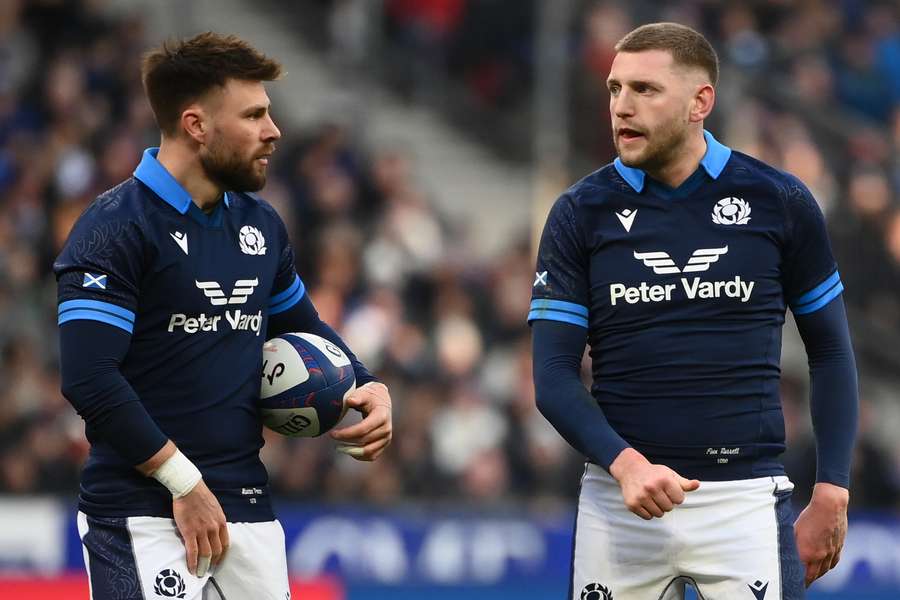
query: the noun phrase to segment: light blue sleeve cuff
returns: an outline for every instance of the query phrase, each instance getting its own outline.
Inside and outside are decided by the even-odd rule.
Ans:
[[[74,320],[93,320],[112,325],[131,333],[133,332],[135,313],[114,304],[101,301],[85,299],[63,301],[58,307],[58,325]]]
[[[305,295],[305,287],[302,281],[296,273],[294,281],[287,289],[272,296],[269,301],[269,314],[272,315],[286,311],[296,304]]]
[[[831,276],[811,290],[801,296],[791,304],[791,309],[794,315],[800,315],[812,313],[824,307],[840,294],[841,294],[844,288],[837,270]]]
[[[532,300],[527,318],[528,324],[535,320],[551,320],[569,323],[586,328],[588,327],[588,308],[582,305],[565,301],[539,298]]]

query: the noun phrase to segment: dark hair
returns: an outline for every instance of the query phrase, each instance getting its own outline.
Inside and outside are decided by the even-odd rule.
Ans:
[[[713,86],[717,84],[719,69],[718,57],[712,46],[703,35],[691,28],[677,23],[663,22],[642,25],[624,36],[615,46],[616,52],[639,52],[649,50],[662,50],[670,52],[676,64],[692,67],[698,67],[706,71]]]
[[[271,81],[281,77],[282,65],[258,51],[245,41],[236,36],[206,32],[187,39],[164,42],[160,47],[148,51],[143,57],[141,73],[144,88],[159,127],[164,134],[176,134],[181,114],[185,107],[198,99],[213,88],[224,86],[229,79],[249,81]]]

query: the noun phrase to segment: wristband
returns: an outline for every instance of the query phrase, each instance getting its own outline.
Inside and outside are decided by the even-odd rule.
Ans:
[[[195,465],[176,448],[176,452],[151,474],[152,478],[156,479],[170,491],[175,500],[188,494],[197,484],[202,479],[202,475]]]

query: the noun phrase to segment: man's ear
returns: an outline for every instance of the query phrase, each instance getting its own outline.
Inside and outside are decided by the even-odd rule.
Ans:
[[[696,90],[693,97],[689,117],[690,122],[703,122],[711,113],[715,103],[715,89],[711,84],[706,83],[699,86]]]
[[[198,104],[192,104],[182,112],[180,121],[182,130],[193,140],[201,144],[205,143],[210,127],[208,116],[202,107]]]

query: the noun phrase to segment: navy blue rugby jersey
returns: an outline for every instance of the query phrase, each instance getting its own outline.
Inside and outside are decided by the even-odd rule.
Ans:
[[[528,320],[549,319],[586,327],[592,362],[592,393],[614,430],[651,461],[668,465],[690,478],[737,479],[784,472],[778,457],[786,446],[779,393],[781,334],[787,305],[796,314],[814,313],[843,291],[820,208],[804,185],[796,178],[722,145],[706,132],[707,151],[697,171],[677,189],[670,189],[617,160],[572,185],[553,206],[542,234]]]
[[[99,321],[131,333],[130,347],[120,369],[155,422],[200,469],[208,486],[216,493],[229,520],[254,521],[274,519],[268,497],[267,473],[258,456],[263,443],[261,421],[256,403],[259,395],[262,352],[268,317],[291,307],[303,297],[304,287],[295,270],[292,251],[284,225],[272,207],[253,195],[229,192],[209,216],[197,207],[184,189],[156,159],[157,148],[148,150],[131,178],[97,198],[77,221],[54,267],[59,283],[58,324],[77,319]],[[91,452],[83,472],[80,498],[82,510],[90,514],[171,516],[171,494],[155,480],[145,477],[88,429]]]

